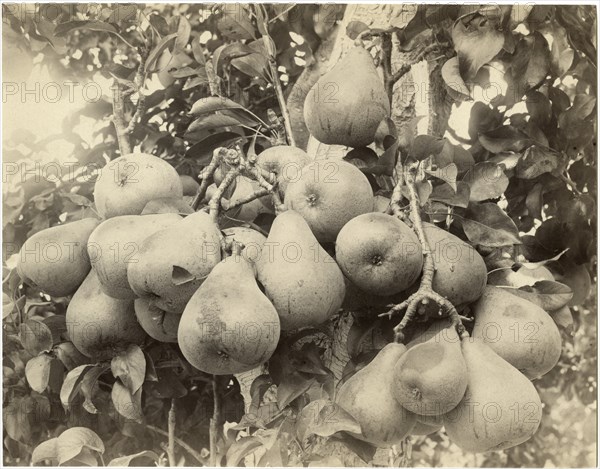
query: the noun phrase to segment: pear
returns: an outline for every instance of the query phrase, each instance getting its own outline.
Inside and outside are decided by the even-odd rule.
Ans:
[[[425,235],[432,253],[436,268],[432,285],[434,291],[445,297],[454,305],[458,307],[475,301],[480,297],[487,282],[487,270],[484,260],[474,247],[448,232],[429,223],[423,223]]]
[[[136,317],[140,325],[149,336],[158,341],[163,342],[168,342],[177,343],[177,334],[181,316],[176,314],[168,313],[155,307],[150,305],[148,301],[142,298],[139,298],[134,301],[134,308]]]
[[[299,178],[288,183],[284,199],[287,207],[296,211],[307,221],[316,238],[321,242],[333,242],[344,225],[353,218],[362,214],[372,212],[374,202],[372,188],[367,178],[358,168],[351,164],[343,161],[329,160],[317,160],[304,167]]]
[[[220,237],[219,232],[210,215],[205,212],[196,212],[176,223],[147,237],[141,244],[137,263],[129,263],[127,271],[128,282],[136,295],[147,299],[150,304],[170,313],[181,314],[188,301],[210,272],[221,260]]]
[[[280,334],[280,326],[277,311],[258,287],[252,265],[236,252],[217,265],[208,276],[206,280],[189,301],[182,315],[178,331],[178,342],[184,357],[195,367],[207,373],[222,375],[238,373],[250,370],[267,361],[276,349]]]
[[[179,221],[181,217],[176,214],[170,213],[168,214],[134,215],[119,216],[107,220],[102,223],[91,233],[87,245],[87,250],[93,269],[97,273],[103,292],[111,297],[121,299],[134,299],[135,295],[128,284],[127,275],[128,264],[138,262],[141,243],[146,237]]]
[[[263,213],[274,213],[271,197],[267,195],[243,204],[240,208],[231,210],[225,212],[225,216],[228,216],[236,220],[251,222],[255,220],[257,216]],[[244,176],[240,176],[236,180],[235,188],[229,200],[229,204],[234,204],[241,199],[257,191],[261,187],[257,182]]]
[[[463,399],[453,410],[443,416],[444,425],[449,439],[465,451],[484,452],[506,449],[521,444],[533,436],[539,427],[542,415],[542,406],[539,395],[531,382],[522,374],[479,339],[467,339],[462,341],[462,349],[468,372],[468,381],[467,390]]]
[[[103,293],[99,280],[95,272],[91,270],[89,274],[73,296],[67,308],[66,317],[66,324],[69,337],[77,349],[83,354],[96,360],[109,359],[125,349],[132,344],[142,345],[146,337],[146,334],[135,318],[133,300],[122,300],[113,298]]]
[[[241,256],[253,265],[257,262],[261,255],[263,246],[267,239],[264,235],[251,228],[243,227],[230,227],[222,230],[226,240],[230,242],[235,241],[243,245]]]
[[[153,199],[164,197],[183,197],[182,183],[176,170],[167,162],[153,155],[142,153],[132,153],[112,160],[100,170],[94,189],[94,199],[97,210],[102,218],[109,218],[120,215],[137,215],[141,213],[147,202]]]
[[[403,408],[395,399],[392,393],[393,385],[393,370],[396,363],[406,351],[406,346],[396,343],[390,343],[383,348],[368,365],[362,368],[341,385],[336,397],[336,403],[355,418],[360,425],[362,434],[359,438],[379,447],[388,447],[398,443],[414,428],[416,421],[416,415]]]
[[[394,381],[393,392],[398,402],[407,409],[419,415],[440,415],[446,413],[458,405],[465,393],[467,382],[467,368],[461,352],[460,340],[454,326],[441,330],[432,338],[409,349],[398,361],[394,367]]]
[[[560,357],[562,344],[560,332],[551,316],[536,304],[512,294],[504,289],[487,285],[482,296],[472,307],[475,317],[475,321],[472,336],[482,340],[499,355],[524,374],[531,379],[538,378],[552,369],[557,363]]]
[[[275,174],[280,194],[284,195],[289,182],[298,179],[300,176],[302,168],[310,162],[310,158],[304,150],[296,147],[285,145],[276,145],[265,150],[260,153],[257,158],[257,165],[266,172]]]
[[[415,282],[421,272],[423,264],[423,255],[420,243],[415,233],[404,223],[395,217],[381,213],[367,213],[356,217],[346,223],[337,236],[335,249],[336,255],[336,260],[342,271],[353,283],[365,291],[378,295],[391,295],[403,291]]]
[[[289,210],[282,213],[275,218],[268,237],[263,247],[260,258],[256,264],[259,280],[264,287],[266,295],[272,302],[280,316],[282,329],[287,330],[308,326],[315,326],[327,320],[340,308],[345,294],[344,277],[334,260],[318,243],[305,220],[295,211]]]
[[[390,103],[381,79],[374,65],[372,55],[362,47],[354,47],[328,72],[319,79],[307,94],[304,105],[304,117],[306,125],[313,137],[322,143],[344,145],[352,147],[364,147],[373,142],[378,127],[381,121],[390,116]]]
[[[185,196],[195,196],[196,193],[200,185],[192,176],[186,175],[179,175],[182,184],[183,194]]]
[[[33,284],[48,295],[57,297],[66,296],[74,293],[84,280],[90,271],[90,262],[86,248],[87,241],[91,233],[98,225],[100,221],[94,218],[86,218],[76,221],[51,227],[38,232],[25,241],[19,253],[17,261],[17,271],[20,277],[27,283]]]
[[[170,197],[164,197],[151,200],[145,205],[140,215],[153,214],[157,214],[172,213],[185,215],[194,213],[194,211],[189,203],[184,198]]]
[[[438,431],[443,428],[443,424],[436,424],[430,425],[429,423],[425,423],[420,421],[417,416],[417,420],[415,426],[411,431],[410,434],[416,436],[424,436],[429,435]]]

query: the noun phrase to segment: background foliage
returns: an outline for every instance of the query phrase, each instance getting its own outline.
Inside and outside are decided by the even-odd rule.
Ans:
[[[267,30],[253,8],[237,5],[3,5],[5,110],[31,99],[22,90],[33,89],[37,107],[53,102],[54,91],[61,90],[57,107],[65,104],[72,89],[82,104],[64,118],[57,133],[46,135],[27,121],[5,127],[3,146],[3,380],[4,464],[23,465],[44,461],[94,465],[111,461],[117,464],[165,462],[164,440],[171,399],[176,399],[177,436],[207,462],[208,423],[213,407],[211,379],[186,364],[176,346],[155,342],[130,350],[120,358],[125,374],[114,363],[89,364],[67,339],[64,320],[67,298],[51,298],[31,288],[22,288],[14,270],[14,255],[27,237],[49,226],[90,215],[95,170],[119,154],[112,118],[113,82],[134,90],[126,99],[126,116],[132,118],[139,93],[134,83],[139,51],[146,56],[145,110],[131,137],[133,145],[167,160],[182,174],[197,176],[216,148],[242,138],[248,145],[260,121],[270,122],[268,108],[279,113],[264,35],[271,38],[277,49],[277,69],[286,94],[318,51],[323,39],[343,15],[343,5],[266,5]],[[563,331],[564,349],[559,365],[536,384],[545,404],[542,428],[529,443],[506,451],[478,457],[460,452],[443,433],[413,438],[411,465],[526,466],[582,466],[596,464],[597,314],[595,294],[585,298],[596,280],[596,15],[593,6],[450,7],[429,5],[414,10],[399,35],[408,50],[426,35],[443,45],[441,75],[456,109],[469,113],[468,128],[462,134],[449,123],[447,140],[423,136],[403,144],[401,150],[433,158],[434,170],[420,189],[425,212],[435,221],[453,220],[451,231],[478,246],[490,269],[507,268],[515,274],[542,262],[575,293],[571,305],[553,314]],[[323,407],[333,390],[331,375],[323,363],[322,344],[295,346],[292,340],[283,342],[266,375],[252,385],[252,412],[246,415],[236,379],[222,379],[222,416],[226,423],[223,462],[232,465],[256,449],[255,464],[347,464],[349,451],[370,462],[375,451],[339,433],[352,428],[352,419],[337,418],[333,425]],[[379,161],[357,158],[350,160],[366,172],[379,194],[390,195],[384,176],[394,166],[396,147],[378,147]],[[194,104],[211,94],[206,62],[212,62],[227,104],[190,113]],[[369,347],[349,341],[350,369],[369,358]],[[539,285],[532,269],[527,283],[538,298],[558,294]],[[390,325],[355,322],[354,331],[388,331]],[[272,383],[277,383],[277,402],[265,402],[263,396]],[[199,464],[188,451],[178,446],[177,456],[187,464]],[[42,70],[47,78],[37,90],[28,77]],[[487,101],[480,92],[500,84],[500,93]],[[394,455],[385,460],[376,455],[375,465],[399,464]],[[354,23],[346,32],[354,36],[367,26]],[[258,150],[269,145],[268,139],[257,139]],[[271,220],[260,218],[255,223],[267,228]],[[30,119],[56,119],[50,113]],[[497,284],[511,281],[499,274]],[[447,170],[441,180],[435,168]],[[456,185],[456,193],[448,192],[447,185]]]

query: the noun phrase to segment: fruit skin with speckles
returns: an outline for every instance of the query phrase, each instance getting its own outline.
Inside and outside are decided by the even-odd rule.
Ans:
[[[390,103],[381,79],[374,65],[372,55],[362,47],[354,47],[328,72],[319,79],[307,94],[304,105],[304,117],[307,127],[314,138],[323,143],[344,145],[352,147],[364,147],[373,142],[378,127],[382,120],[390,116]]]
[[[103,218],[109,218],[120,215],[139,215],[150,200],[163,197],[183,197],[183,189],[181,180],[176,170],[167,162],[153,155],[142,153],[132,153],[115,159],[106,164],[100,171],[94,190],[94,200],[99,215]]]
[[[551,316],[536,304],[519,297],[500,287],[486,286],[483,295],[472,307],[475,318],[472,336],[480,339],[504,359],[531,379],[538,378],[548,372],[557,364],[561,354],[562,346],[561,334]]]
[[[298,179],[289,183],[285,195],[284,201],[287,207],[296,211],[306,220],[316,238],[321,242],[333,242],[344,225],[354,217],[372,211],[374,202],[373,193],[371,186],[367,178],[357,167],[347,162],[336,160],[317,160],[302,168],[302,174]]]
[[[272,302],[280,316],[282,330],[289,330],[321,324],[332,316],[341,306],[345,293],[344,276],[335,261],[320,245],[302,216],[293,210],[287,210],[276,217],[256,265],[259,280],[264,287],[266,295]]]
[[[468,381],[466,393],[459,405],[442,417],[449,439],[463,450],[479,453],[506,449],[520,444],[531,438],[539,427],[542,416],[542,406],[540,398],[533,384],[522,374],[479,339],[470,338],[461,341],[462,351],[468,369]]]
[[[344,225],[336,238],[336,260],[342,271],[353,283],[363,290],[376,295],[391,295],[403,291],[415,282],[421,272],[423,264],[423,256],[421,246],[417,237],[411,228],[395,217],[386,214],[373,212],[357,216]]]
[[[302,168],[310,162],[310,158],[306,152],[299,148],[286,145],[276,145],[265,150],[260,153],[257,158],[257,165],[261,168],[268,172],[276,175],[280,195],[283,196],[289,182],[295,180],[300,176]]]
[[[343,383],[336,396],[336,402],[347,412],[355,418],[360,425],[362,433],[357,437],[379,447],[389,447],[400,442],[414,427],[416,423],[416,415],[402,407],[393,396],[393,370],[394,366],[406,351],[406,346],[396,343],[390,343],[383,348],[370,363],[356,373]]]
[[[67,308],[66,317],[66,322],[69,338],[80,352],[88,357],[98,360],[110,359],[120,352],[125,351],[130,344],[142,345],[147,336],[135,317],[133,300],[127,300],[115,299],[103,293],[99,280],[94,270],[91,270],[87,277],[73,296]]]
[[[432,286],[433,290],[449,300],[456,307],[470,303],[478,299],[481,295],[487,282],[487,270],[484,260],[474,247],[448,232],[429,223],[423,223],[423,227],[434,261],[436,270],[433,279]]]
[[[195,367],[204,372],[219,375],[226,375],[248,371],[267,361],[276,349],[280,334],[280,323],[276,310],[257,285],[252,264],[238,254],[234,254],[215,266],[205,281],[189,301],[182,315],[178,331],[178,342],[184,357]]]

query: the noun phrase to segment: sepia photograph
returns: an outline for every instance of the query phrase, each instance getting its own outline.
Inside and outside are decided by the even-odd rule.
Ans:
[[[2,254],[3,332],[2,466],[155,467],[321,467],[598,468],[597,41],[597,2],[429,3],[2,3]]]

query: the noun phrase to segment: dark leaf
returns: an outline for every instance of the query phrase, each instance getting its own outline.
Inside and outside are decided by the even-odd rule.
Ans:
[[[112,33],[116,33],[118,32],[115,26],[101,21],[70,21],[64,23],[58,24],[54,30],[54,36],[63,36],[74,30],[79,29],[87,29],[93,31],[102,31]]]
[[[494,163],[488,162],[482,162],[474,165],[464,176],[463,181],[469,185],[470,191],[470,202],[478,202],[499,197],[504,193],[508,186],[509,182],[508,178],[500,166]]]
[[[210,96],[202,98],[195,102],[189,112],[189,115],[198,116],[226,109],[245,109],[241,105],[225,97]]]
[[[106,21],[109,23],[113,23],[121,25],[122,23],[127,22],[131,24],[135,24],[132,20],[136,18],[138,9],[137,5],[130,4],[128,5],[120,5],[115,8]]]
[[[211,130],[224,127],[230,127],[239,125],[240,121],[234,117],[218,114],[211,114],[213,115],[205,116],[201,117],[193,121],[188,128],[186,135],[202,130]]]
[[[148,73],[156,71],[156,67],[159,59],[164,51],[174,42],[177,37],[177,33],[172,33],[162,38],[148,56],[144,69],[146,73]]]
[[[433,170],[425,170],[426,173],[430,175],[447,183],[451,187],[455,190],[457,189],[456,180],[458,172],[456,165],[452,163],[442,168],[440,168]]]
[[[97,382],[99,377],[107,370],[107,366],[96,366],[87,371],[81,382],[80,388],[84,398],[83,406],[86,411],[93,414],[99,413],[93,401],[93,398],[98,388]]]
[[[471,204],[462,220],[462,225],[466,235],[473,244],[489,247],[496,247],[507,246],[515,244],[521,244],[517,227],[509,216],[495,203],[487,203],[483,204]]]
[[[181,15],[177,18],[179,18],[177,32],[177,37],[173,49],[183,51],[189,40],[191,32],[191,25],[188,19],[185,16]]]
[[[114,376],[121,379],[124,385],[134,394],[138,391],[144,382],[146,363],[144,354],[138,345],[130,345],[127,350],[114,357],[111,362],[111,369]]]
[[[52,347],[53,343],[51,330],[43,322],[35,320],[29,320],[19,326],[19,336],[22,346],[32,355],[37,355],[44,351],[49,351]]]
[[[505,125],[492,130],[491,130],[479,135],[479,141],[485,149],[493,153],[508,152],[506,151],[518,152],[522,151],[527,147],[535,143],[526,134],[514,127],[509,125]]]
[[[233,443],[227,451],[226,460],[227,467],[238,467],[240,462],[248,455],[257,448],[263,445],[262,441],[258,438],[254,436],[247,437],[243,437]]]
[[[456,192],[449,184],[443,184],[435,186],[430,196],[430,200],[434,201],[441,202],[447,205],[466,208],[469,203],[470,190],[468,184],[458,180]]]
[[[551,172],[558,168],[559,164],[559,155],[550,149],[533,145],[525,150],[524,154],[519,160],[516,166],[516,175],[518,178],[529,179],[533,179],[545,173]]]
[[[552,318],[557,325],[565,329],[568,329],[572,327],[574,322],[573,318],[573,314],[568,306],[563,306],[563,307],[553,311],[548,312]]]
[[[411,157],[418,161],[422,161],[430,156],[438,155],[442,150],[446,141],[444,138],[440,138],[427,135],[417,135],[413,141],[409,155]]]
[[[118,467],[141,466],[146,466],[159,465],[160,457],[154,452],[149,450],[145,450],[135,454],[119,457],[112,460],[108,463],[107,467]]]
[[[258,53],[254,53],[236,58],[231,60],[231,65],[243,73],[252,78],[257,77],[269,82],[271,79],[268,67],[268,61],[266,57]]]
[[[212,58],[213,66],[217,73],[222,66],[224,62],[232,59],[233,58],[242,57],[254,53],[255,51],[247,45],[239,42],[233,42],[235,43],[228,44],[221,46],[214,51]]]
[[[277,403],[280,409],[284,409],[288,404],[298,397],[306,392],[312,385],[315,381],[315,378],[307,378],[295,370],[285,374],[284,380],[277,386]]]
[[[222,15],[217,22],[217,26],[220,32],[227,38],[235,40],[240,40],[255,39],[255,29],[250,20],[249,6],[240,4],[223,4],[222,6],[223,10]]]

